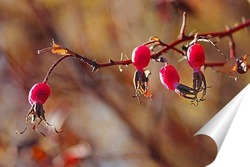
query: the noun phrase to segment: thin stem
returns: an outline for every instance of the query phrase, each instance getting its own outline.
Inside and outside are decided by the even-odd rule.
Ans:
[[[219,53],[223,56],[224,56],[225,59],[228,60],[227,56],[216,46],[216,44],[209,39],[210,40],[208,40],[210,44],[214,46]]]
[[[178,49],[173,46],[171,46],[161,41],[158,37],[154,36],[152,37],[150,37],[149,41],[148,41],[142,45],[151,45],[151,50],[152,50],[157,47],[163,47],[161,46],[168,47],[171,49],[172,49],[177,52],[183,55],[184,55],[184,52],[182,50]],[[162,48],[160,51],[157,52],[161,52]]]
[[[132,60],[126,60],[122,61],[122,60],[117,61],[111,60],[110,59],[108,63],[98,63],[95,61],[73,52],[70,50],[66,48],[62,47],[57,49],[65,49],[69,55],[64,56],[52,65],[52,66],[48,72],[44,80],[46,83],[50,74],[58,63],[67,57],[72,56],[79,59],[84,62],[93,67],[93,71],[97,71],[100,68],[102,68],[117,65],[128,65],[132,63]],[[179,44],[189,40],[193,40],[195,36],[194,35],[188,36],[187,37],[184,33],[186,24],[186,16],[184,12],[183,17],[183,22],[180,33],[181,34],[183,35],[181,39],[178,39],[169,44],[164,44],[165,47],[156,53],[152,54],[151,57],[152,59],[156,59],[164,53],[165,53],[170,49],[172,49],[183,55],[184,54],[181,50],[174,48]],[[224,31],[215,32],[211,32],[199,34],[199,36],[209,36],[210,38],[217,37],[222,38],[226,36],[229,36],[238,31],[249,26],[250,26],[250,19],[249,19],[244,22],[240,24],[239,24],[233,28],[228,29]]]
[[[110,60],[109,63],[97,63],[99,67],[100,68],[107,67],[115,65],[128,65],[132,63],[132,60],[127,60],[121,61],[123,60],[119,61],[116,61]]]
[[[168,45],[162,42],[161,44],[167,48],[173,49],[175,51],[181,54],[181,55],[185,55],[185,53],[181,50],[174,47],[175,46]],[[161,52],[160,50],[159,52]]]
[[[205,63],[204,66],[205,68],[210,67],[217,67],[222,66],[226,63],[224,62],[213,62],[211,63]],[[247,67],[250,68],[250,64],[248,64]]]
[[[43,83],[47,83],[50,75],[57,65],[63,60],[68,57],[71,57],[71,55],[67,55],[63,56],[59,59],[51,66],[46,75],[43,81]]]
[[[85,57],[75,53],[69,50],[66,51],[70,51],[68,52],[72,53],[64,56],[63,56],[59,59],[53,63],[53,64],[48,71],[43,81],[43,83],[47,83],[49,78],[49,77],[57,65],[63,60],[69,57],[72,57],[78,59],[83,62],[93,67],[93,71],[96,71],[99,67],[101,65],[97,64],[94,60],[89,59]]]
[[[250,26],[250,19],[249,19],[244,22],[236,26],[235,27],[228,30],[216,32],[211,32],[199,34],[199,36],[203,36],[216,37],[222,38],[229,35],[234,33],[246,27]],[[190,35],[192,36],[185,36],[181,39],[178,39],[173,42],[170,44],[168,45],[172,47],[173,47],[177,45],[186,41],[194,39],[194,35]],[[151,56],[155,57],[159,56],[163,53],[167,52],[170,48],[171,47],[168,47],[162,50],[162,51],[157,53]]]
[[[224,37],[234,33],[246,27],[250,26],[250,19],[249,19],[233,28],[223,31],[215,32],[211,32],[199,34],[199,36],[206,36],[223,38]],[[166,45],[166,47],[156,53],[151,55],[151,58],[156,59],[161,55],[164,53],[166,53],[169,49],[173,49],[183,55],[183,52],[177,49],[175,49],[175,46],[186,41],[194,39],[194,35],[190,36],[185,36],[185,35],[180,39],[178,39],[170,44]],[[132,63],[132,61],[131,60],[119,61],[113,61],[113,60],[108,63],[101,64],[97,63],[95,69],[111,66],[116,65],[128,65]],[[181,29],[181,33],[183,32],[184,34],[186,23],[186,16],[184,13],[183,18],[183,24]]]

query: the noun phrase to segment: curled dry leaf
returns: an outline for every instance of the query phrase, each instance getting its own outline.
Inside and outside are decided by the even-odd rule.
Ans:
[[[50,51],[54,54],[56,54],[64,56],[68,55],[72,55],[73,52],[71,51],[67,48],[63,47],[60,45],[54,42],[54,40],[52,40],[51,47],[43,48],[45,49],[38,50],[38,54],[40,54],[46,51]]]
[[[227,74],[231,77],[235,79],[236,81],[237,79],[237,61],[235,60],[238,60],[234,57],[231,57],[230,59],[226,61],[222,67],[218,68],[217,72],[219,72]]]
[[[218,69],[217,72],[219,72],[227,74],[231,77],[235,79],[236,81],[237,77],[237,73],[241,74],[245,74],[247,71],[248,70],[247,65],[247,56],[249,55],[245,55],[240,58],[238,59],[234,58],[236,57],[232,57],[227,61],[225,62],[223,66]]]
[[[58,44],[56,44],[53,40],[52,42],[52,47],[51,52],[54,54],[62,55],[63,56],[72,54],[70,53],[72,52],[68,49],[63,47]]]

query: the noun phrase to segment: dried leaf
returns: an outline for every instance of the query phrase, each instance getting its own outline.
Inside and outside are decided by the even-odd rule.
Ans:
[[[138,98],[139,102],[140,101],[139,97],[140,95],[144,95],[145,97],[150,98],[152,97],[152,92],[151,94],[149,83],[149,75],[152,73],[148,70],[144,70],[146,71],[136,71],[134,75],[133,81],[135,89],[135,96],[132,96]]]
[[[53,54],[56,54],[64,56],[69,55],[70,55],[70,53],[67,49],[63,48],[55,47],[57,48],[52,48],[51,51]]]
[[[157,36],[153,36],[149,38],[149,41],[160,42],[160,40]]]
[[[53,39],[52,42],[52,47],[51,52],[54,54],[63,55],[61,56],[70,55],[71,54],[69,49],[63,47],[58,44],[55,43]]]
[[[39,50],[38,49],[38,54],[40,54],[46,51],[50,51],[54,54],[63,55],[61,56],[72,55],[73,53],[73,52],[66,48],[61,46],[60,45],[55,43],[53,39],[51,44],[52,46],[53,47],[49,47]]]
[[[235,79],[236,81],[237,77],[237,63],[236,58],[233,57],[231,58],[227,61],[226,61],[224,65],[217,70],[217,72],[219,72],[227,74],[231,77]]]

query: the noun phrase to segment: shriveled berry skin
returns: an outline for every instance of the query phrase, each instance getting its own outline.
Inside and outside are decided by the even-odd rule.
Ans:
[[[149,64],[150,60],[150,55],[151,57],[150,50],[147,46],[143,45],[141,45],[137,47],[133,50],[132,55],[132,62],[136,69],[139,70],[143,70],[143,68],[144,68]]]
[[[46,100],[47,100],[50,95],[51,90],[50,89],[49,85],[45,83],[38,83],[36,84],[30,89],[28,97],[29,102],[31,105],[36,104],[44,104]]]
[[[170,65],[167,65],[165,66],[160,69],[160,73],[159,74],[161,82],[167,89],[171,90],[175,90],[175,89],[179,83],[180,81],[180,77],[177,71],[174,66]]]
[[[194,72],[195,71],[201,70],[199,69],[204,65],[205,61],[205,55],[204,48],[199,44],[193,44],[195,45],[191,45],[188,49],[187,52],[187,56],[189,65],[193,68]]]

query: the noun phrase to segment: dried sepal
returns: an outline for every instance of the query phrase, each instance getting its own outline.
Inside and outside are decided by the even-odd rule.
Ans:
[[[47,121],[45,117],[45,110],[43,109],[43,105],[38,103],[34,103],[36,104],[31,105],[31,107],[26,117],[26,120],[24,129],[21,131],[16,131],[17,134],[23,134],[26,130],[29,123],[29,118],[31,118],[31,120],[30,121],[33,126],[32,125],[32,130],[37,131],[42,135],[45,136],[45,134],[38,129],[39,125],[43,122],[48,126],[52,127],[56,133],[59,133],[63,131],[61,130],[58,131],[55,127],[49,123]],[[38,122],[36,122],[36,119],[38,119]]]
[[[136,97],[138,100],[140,104],[141,102],[139,97],[142,95],[143,95],[148,98],[151,98],[152,96],[152,94],[150,90],[149,81],[149,75],[152,73],[148,70],[143,71],[141,70],[137,70],[134,75],[133,82],[135,90],[135,95],[132,97]]]
[[[247,56],[249,55],[245,55],[240,58],[236,59],[235,57],[231,57],[228,61],[225,62],[223,66],[218,69],[217,72],[219,72],[227,74],[231,77],[235,79],[236,81],[237,79],[237,73],[241,74],[245,74],[246,73],[248,69],[247,64]]]

